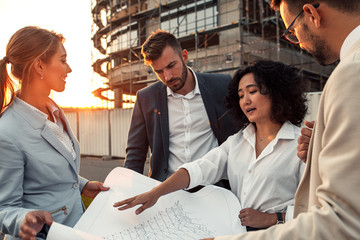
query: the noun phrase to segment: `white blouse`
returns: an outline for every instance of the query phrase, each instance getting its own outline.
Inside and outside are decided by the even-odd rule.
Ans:
[[[285,221],[292,219],[293,215],[293,209],[294,195],[302,176],[305,164],[297,157],[297,141],[300,134],[300,129],[289,122],[285,122],[280,129],[275,139],[270,142],[256,159],[255,143],[256,138],[254,125],[250,124],[243,130],[229,137],[223,144],[209,152],[202,158],[190,163],[186,163],[178,168],[184,168],[189,172],[190,178],[190,184],[188,188],[192,188],[198,185],[206,185],[215,183],[222,179],[229,179],[231,190],[238,198],[241,204],[242,208],[252,208],[266,213],[283,212],[287,212]]]

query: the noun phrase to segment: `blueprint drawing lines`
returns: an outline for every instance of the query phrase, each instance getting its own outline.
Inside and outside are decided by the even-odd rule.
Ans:
[[[178,200],[174,205],[158,212],[156,215],[133,227],[117,232],[102,237],[106,240],[177,240],[182,240],[199,239],[209,237],[213,237],[214,233],[210,231],[206,225],[200,223],[200,221],[191,217],[192,213],[185,212]]]

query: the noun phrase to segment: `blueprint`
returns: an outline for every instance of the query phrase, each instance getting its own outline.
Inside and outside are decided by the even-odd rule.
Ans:
[[[214,186],[206,186],[197,192],[192,193],[182,190],[162,196],[154,206],[136,216],[135,211],[139,206],[122,211],[118,210],[111,205],[116,202],[131,197],[150,190],[161,182],[152,179],[128,169],[119,167],[112,170],[105,180],[104,185],[109,186],[110,190],[105,192],[101,192],[93,201],[82,217],[75,226],[74,230],[93,235],[105,240],[171,240],[182,240],[199,239],[218,236],[235,234],[245,232],[246,228],[241,225],[238,215],[241,208],[239,201],[234,194],[225,189]]]
[[[60,224],[56,222],[53,222],[49,231],[46,239],[49,240],[62,240],[66,239],[67,240],[103,240],[105,239],[86,233],[76,229],[71,228],[67,226]]]
[[[206,225],[205,225],[193,218],[191,213],[187,213],[184,209],[182,205],[177,201],[174,205],[168,208],[159,211],[156,215],[133,227],[128,228],[123,230],[119,232],[115,232],[109,235],[105,235],[103,238],[107,240],[128,239],[150,240],[161,239],[170,239],[174,240],[189,239],[200,239],[206,236],[212,236],[215,234],[208,229]]]

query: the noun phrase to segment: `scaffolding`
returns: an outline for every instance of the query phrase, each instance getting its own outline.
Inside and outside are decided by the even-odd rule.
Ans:
[[[199,72],[218,72],[232,75],[234,71],[259,59],[269,59],[291,64],[297,67],[305,80],[309,91],[321,91],[334,66],[323,67],[319,65],[305,52],[281,38],[281,34],[284,30],[284,25],[278,13],[271,9],[267,0],[170,0],[166,1],[156,0],[92,0],[93,28],[93,34],[92,38],[95,48],[105,56],[93,61],[93,68],[95,72],[108,79],[109,88],[115,91],[115,107],[123,107],[122,94],[134,95],[140,89],[157,80],[155,74],[144,63],[140,53],[141,46],[149,35],[158,29],[166,30],[174,34],[180,42],[183,48],[188,50],[189,54],[188,66]],[[106,63],[106,72],[103,68]]]

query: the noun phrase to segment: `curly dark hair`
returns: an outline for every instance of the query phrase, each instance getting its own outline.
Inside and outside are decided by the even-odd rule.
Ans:
[[[228,87],[228,93],[225,100],[225,104],[230,114],[234,117],[239,129],[245,128],[249,123],[249,121],[241,109],[239,104],[238,85],[243,76],[249,73],[253,73],[255,81],[259,87],[260,93],[264,95],[268,94],[272,102],[271,116],[271,120],[281,124],[288,121],[297,126],[300,126],[305,116],[307,110],[306,99],[304,92],[304,86],[303,82],[298,74],[298,70],[294,67],[278,62],[266,60],[261,60],[256,62],[256,63],[245,68],[240,68],[234,75]]]

